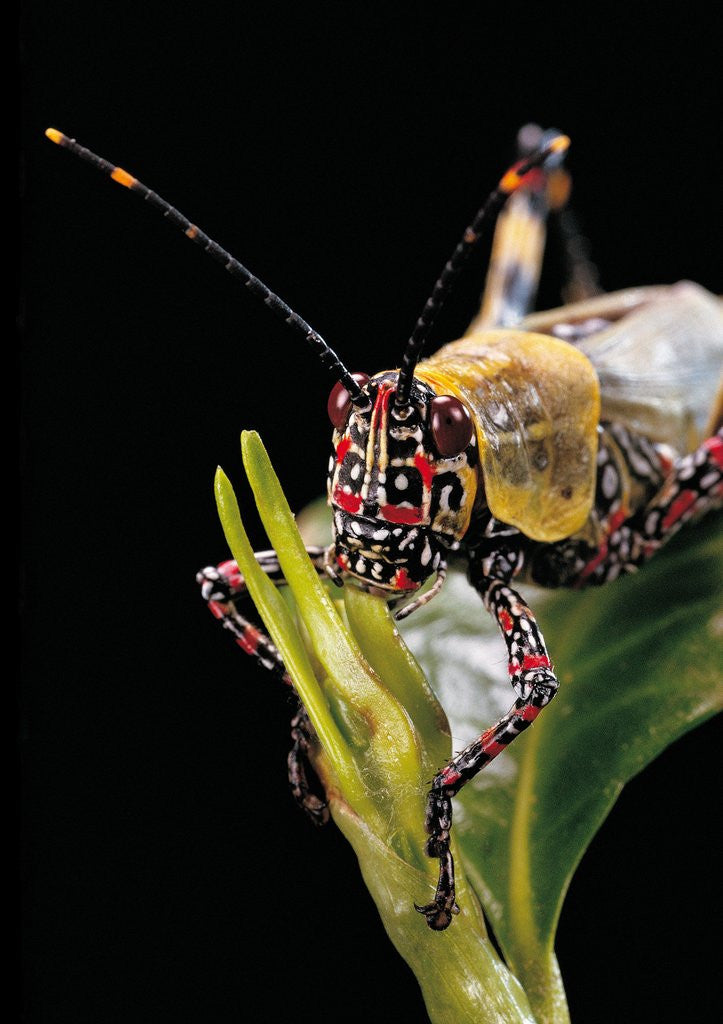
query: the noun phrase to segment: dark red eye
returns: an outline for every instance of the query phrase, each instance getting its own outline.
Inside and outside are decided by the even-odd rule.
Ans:
[[[433,399],[430,406],[430,419],[432,435],[436,446],[440,454],[444,457],[451,457],[461,454],[468,445],[473,435],[473,423],[470,413],[461,401],[451,396],[440,396]]]
[[[338,381],[334,386],[329,396],[327,409],[330,421],[337,430],[342,431],[345,425],[351,406],[351,400],[348,390]],[[363,373],[352,373],[352,378],[358,383],[360,387],[364,387],[370,380],[369,376]]]

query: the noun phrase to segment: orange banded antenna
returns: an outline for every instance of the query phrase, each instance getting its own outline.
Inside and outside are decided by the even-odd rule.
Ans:
[[[507,170],[466,229],[461,240],[445,265],[418,319],[404,352],[394,402],[395,408],[402,409],[408,406],[414,371],[429,333],[456,279],[479,240],[482,228],[496,216],[509,197],[524,184],[526,174],[549,161],[558,163],[571,144],[569,137],[553,130],[544,134],[540,145],[531,153],[515,163]]]
[[[148,204],[156,209],[173,225],[181,229],[188,238],[200,247],[234,277],[238,279],[277,316],[302,335],[319,357],[323,365],[348,392],[353,404],[366,405],[367,400],[357,382],[334,351],[312,327],[234,257],[189,220],[182,213],[124,169],[113,164],[84,147],[55,128],[47,128],[45,134],[49,140],[74,154],[119,184],[140,195]]]

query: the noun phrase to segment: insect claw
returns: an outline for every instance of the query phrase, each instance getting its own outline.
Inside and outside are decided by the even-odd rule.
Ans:
[[[433,902],[424,906],[414,905],[416,911],[424,915],[430,929],[437,931],[442,931],[447,929],[451,923],[453,914],[459,913],[459,909],[456,902],[451,909]]]
[[[313,824],[317,827],[323,827],[328,823],[330,815],[328,807],[328,802],[324,801],[312,794],[308,794],[301,803],[303,809]]]

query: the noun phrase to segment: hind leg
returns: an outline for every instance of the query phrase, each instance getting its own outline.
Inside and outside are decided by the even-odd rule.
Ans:
[[[620,523],[613,523],[611,532],[605,537],[598,550],[581,569],[573,585],[603,584],[622,573],[634,572],[676,534],[688,522],[723,506],[723,430],[716,435],[707,439],[693,452],[678,459],[672,467],[661,488],[645,507]]]
[[[502,326],[517,325],[533,309],[543,263],[548,219],[552,219],[561,243],[567,279],[562,291],[566,303],[589,298],[600,293],[597,270],[590,257],[588,244],[568,203],[571,186],[570,173],[563,167],[561,155],[552,155],[543,166],[528,173],[524,186],[512,195],[498,217],[480,311],[468,330],[472,333]],[[541,146],[555,132],[543,132],[538,125],[528,124],[521,129],[517,138],[518,156],[522,158]]]

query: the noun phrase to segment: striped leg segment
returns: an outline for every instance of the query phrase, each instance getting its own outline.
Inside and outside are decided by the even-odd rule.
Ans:
[[[205,601],[228,601],[247,592],[247,586],[235,560],[228,560],[216,566],[205,567],[197,573],[196,579],[202,589],[202,595]],[[268,550],[254,553],[256,559],[265,574],[276,584],[284,586],[285,580],[275,550]],[[327,547],[307,546],[306,551],[319,575],[326,572],[329,560]]]
[[[328,822],[329,818],[328,802],[310,790],[305,767],[309,764],[309,750],[314,735],[313,728],[303,705],[299,702],[299,709],[291,724],[291,735],[293,743],[287,759],[289,783],[293,797],[315,825],[322,826]]]
[[[628,525],[632,533],[637,535],[636,565],[647,559],[674,535],[687,522],[723,505],[723,429],[716,435],[709,438],[694,452],[681,458],[659,493],[642,513],[633,518]]]
[[[212,614],[233,637],[236,643],[244,652],[253,656],[279,680],[293,689],[293,684],[277,649],[268,636],[240,613],[235,601],[247,592],[246,583],[235,561],[229,560],[216,567],[210,566],[203,569],[197,574],[197,581]],[[303,705],[299,704],[299,709],[291,724],[292,747],[288,756],[288,777],[293,797],[317,826],[325,824],[329,817],[327,803],[310,790],[306,771],[309,749],[313,739],[313,728]],[[256,552],[256,557],[262,569],[278,585],[285,583],[275,551]],[[326,549],[315,547],[307,550],[318,572],[325,572]]]
[[[498,217],[480,311],[468,330],[473,333],[497,327],[517,324],[533,307],[543,261],[546,233],[546,222],[550,208],[548,183],[558,171],[566,176],[560,167],[564,153],[553,153],[541,167],[536,167],[526,174],[523,187],[513,194]],[[518,155],[522,158],[538,149],[557,134],[554,130],[544,132],[538,125],[528,124],[521,129],[517,138]]]
[[[676,461],[661,488],[647,505],[613,529],[592,558],[581,568],[575,584],[579,586],[604,583],[623,573],[633,572],[672,538],[685,523],[723,506],[723,431],[701,443],[699,448]]]
[[[518,593],[500,579],[486,578],[477,584],[486,606],[499,625],[508,647],[510,680],[517,697],[510,711],[451,760],[447,766],[435,776],[428,798],[425,825],[428,835],[427,854],[440,860],[439,879],[433,902],[416,909],[425,915],[428,925],[435,930],[445,929],[458,909],[455,900],[454,866],[450,849],[450,833],[452,821],[452,798],[468,780],[475,776],[523,731],[528,728],[557,692],[558,686],[544,642],[533,615]]]

